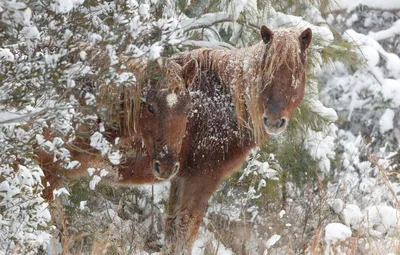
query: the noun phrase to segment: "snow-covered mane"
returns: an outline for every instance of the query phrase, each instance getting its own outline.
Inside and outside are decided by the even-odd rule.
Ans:
[[[245,128],[252,132],[255,141],[260,142],[265,138],[264,125],[262,116],[264,110],[259,98],[262,91],[273,82],[273,80],[281,66],[288,66],[284,71],[290,70],[291,73],[285,73],[284,76],[289,76],[293,81],[293,86],[297,86],[300,77],[299,73],[304,73],[305,63],[306,57],[300,39],[299,41],[300,32],[293,29],[279,29],[274,31],[268,41],[262,41],[251,47],[235,50],[226,50],[205,48],[199,49],[186,53],[181,53],[174,57],[175,59],[186,62],[190,59],[195,59],[199,64],[200,71],[211,69],[215,71],[221,79],[222,85],[230,89],[235,107],[237,120],[241,129]]]
[[[121,58],[126,61],[124,63],[125,68],[119,72],[129,73],[133,74],[131,83],[127,85],[112,84],[101,86],[101,100],[107,110],[106,118],[106,122],[111,123],[119,122],[122,135],[129,136],[137,134],[141,109],[141,104],[146,101],[147,97],[153,93],[158,98],[162,98],[167,96],[171,92],[178,94],[187,93],[186,86],[186,82],[182,73],[182,67],[173,61],[162,60],[156,61],[145,61],[137,59],[133,59]]]

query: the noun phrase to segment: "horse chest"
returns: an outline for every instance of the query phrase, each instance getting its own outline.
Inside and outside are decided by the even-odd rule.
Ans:
[[[191,169],[197,169],[201,170],[210,169],[217,170],[219,165],[226,165],[231,161],[235,161],[237,157],[242,157],[247,154],[248,150],[243,143],[236,119],[235,110],[233,105],[231,96],[227,90],[222,87],[219,83],[211,82],[192,93],[192,114],[189,119],[188,128],[188,136],[190,136],[190,140],[187,144],[188,149],[185,158],[186,165]]]

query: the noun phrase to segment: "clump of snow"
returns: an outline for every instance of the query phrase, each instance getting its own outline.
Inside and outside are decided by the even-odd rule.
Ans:
[[[39,40],[40,38],[40,34],[38,28],[34,26],[30,26],[28,27],[24,27],[21,32],[23,35],[25,39],[30,40]]]
[[[84,0],[55,0],[50,6],[53,11],[57,13],[67,13],[71,11],[72,11],[72,9],[77,7],[82,4],[83,4]]]
[[[91,167],[87,169],[88,173],[89,176],[93,176],[93,175],[96,171],[96,169],[95,168],[91,168]]]
[[[200,231],[201,235],[196,240],[193,245],[192,252],[193,255],[201,255],[205,254],[205,247],[210,244],[212,248],[212,249],[216,252],[212,254],[219,255],[231,255],[233,254],[232,250],[231,250],[223,245],[223,243],[217,241],[213,233],[209,231],[202,228],[200,228]]]
[[[334,244],[338,242],[344,241],[352,235],[351,229],[345,225],[344,225],[340,223],[329,223],[325,228],[325,235],[324,239],[327,244],[327,246]]]
[[[109,161],[114,165],[119,165],[120,163],[121,157],[122,157],[119,151],[112,151],[107,154]]]
[[[69,162],[65,165],[63,165],[63,168],[68,169],[72,169],[76,168],[80,166],[80,162],[78,161],[74,161],[76,160]]]
[[[373,68],[379,64],[380,58],[379,54],[375,47],[374,47],[367,45],[361,45],[359,48],[362,54],[365,58],[370,68]]]
[[[92,178],[92,179],[89,184],[89,188],[92,190],[94,190],[97,184],[101,181],[101,177],[97,175],[94,175]]]
[[[359,227],[359,225],[362,221],[364,216],[363,215],[361,212],[360,208],[357,205],[353,204],[347,204],[343,210],[339,215],[340,218],[345,225],[352,228],[357,230]]]
[[[274,245],[280,240],[281,236],[276,234],[275,234],[269,238],[265,243],[266,248],[268,249],[272,247]]]
[[[80,201],[80,207],[79,205],[80,210],[85,210],[87,208],[86,204],[87,206],[87,201]]]
[[[62,188],[58,189],[54,189],[53,192],[53,197],[54,199],[62,195],[64,195],[69,196],[70,194],[66,188]]]
[[[313,100],[309,102],[308,101],[310,110],[316,114],[317,114],[328,121],[335,122],[338,118],[338,116],[336,112],[333,108],[329,108],[323,105],[321,101],[317,100]]]
[[[14,62],[14,53],[13,55],[9,49],[6,49],[0,48],[0,60],[5,61]]]
[[[335,200],[331,201],[328,202],[333,211],[337,214],[341,213],[344,207],[344,202],[340,199],[333,199]]]
[[[397,20],[390,28],[375,32],[370,31],[368,34],[368,35],[378,41],[380,40],[384,40],[400,34],[400,20]]]
[[[396,107],[400,106],[400,82],[399,80],[389,79],[384,79],[382,86],[381,92],[384,100],[390,101],[391,105],[391,106]]]
[[[379,123],[380,127],[379,128],[380,133],[383,134],[388,131],[393,129],[393,120],[395,113],[392,109],[386,109],[384,113],[381,117]]]
[[[392,207],[388,206],[380,205],[382,206],[373,206],[367,207],[364,211],[364,215],[365,219],[364,226],[365,229],[369,230],[369,234],[376,236],[380,236],[383,234],[389,233],[395,231],[398,233],[400,226],[400,211]]]
[[[110,145],[108,141],[104,138],[103,134],[99,132],[95,132],[90,138],[90,145],[94,148],[100,151],[102,156],[104,156],[108,153],[110,149]]]
[[[152,60],[159,59],[161,56],[161,52],[163,51],[164,47],[156,43],[157,44],[152,45],[149,50],[149,59]]]
[[[334,147],[335,149],[335,140],[337,128],[334,124],[328,126],[327,130],[317,132],[311,129],[308,130],[307,135],[304,141],[303,145],[305,149],[309,151],[310,156],[314,159],[317,160],[320,168],[323,172],[328,173],[330,169],[330,159],[334,158],[335,154]]]

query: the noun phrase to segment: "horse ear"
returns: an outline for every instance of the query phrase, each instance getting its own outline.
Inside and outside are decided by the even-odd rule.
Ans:
[[[184,65],[182,69],[182,76],[184,80],[186,83],[186,88],[187,88],[191,85],[195,78],[198,72],[197,61],[193,59],[192,59]]]
[[[301,43],[301,48],[303,51],[307,49],[309,46],[311,42],[312,38],[312,30],[309,28],[307,28],[307,29],[303,31],[299,37],[300,45]]]
[[[265,44],[266,44],[272,40],[273,38],[273,34],[272,30],[271,30],[264,25],[261,28],[260,32],[261,36],[262,39]]]

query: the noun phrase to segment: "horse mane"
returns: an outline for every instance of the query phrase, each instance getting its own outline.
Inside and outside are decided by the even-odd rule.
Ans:
[[[185,84],[182,77],[180,66],[176,63],[162,59],[149,61],[145,60],[130,58],[124,56],[120,58],[121,64],[121,68],[117,71],[119,75],[124,75],[129,73],[134,74],[126,84],[117,84],[114,82],[107,84],[100,84],[99,91],[98,103],[103,106],[103,113],[102,120],[109,124],[119,126],[121,136],[141,136],[138,133],[138,127],[141,109],[141,104],[146,101],[148,93],[156,93],[157,96],[168,91],[182,92],[186,90]]]
[[[205,71],[210,69],[216,72],[221,80],[223,86],[230,89],[235,107],[236,116],[240,130],[249,130],[253,137],[254,141],[258,144],[265,139],[264,125],[262,121],[262,114],[263,110],[258,102],[258,98],[262,90],[271,83],[278,68],[286,64],[292,72],[292,76],[296,81],[297,77],[296,73],[303,65],[305,58],[301,56],[301,49],[298,37],[300,32],[292,29],[279,29],[274,31],[274,37],[267,45],[262,41],[248,48],[230,50],[206,48],[197,49],[190,52],[177,54],[174,58],[177,61],[182,61],[186,62],[192,59],[196,59],[200,71]]]

